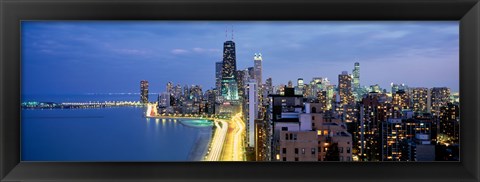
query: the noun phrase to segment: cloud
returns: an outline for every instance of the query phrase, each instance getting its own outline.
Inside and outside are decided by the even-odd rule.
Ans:
[[[170,53],[178,55],[185,54],[189,53],[189,51],[184,49],[174,49],[170,51],[172,52]]]
[[[204,48],[200,48],[196,47],[197,48],[193,48],[192,50],[197,53],[210,53],[214,52],[212,53],[220,52],[220,50],[218,49],[214,49],[210,48],[208,49]]]
[[[371,38],[378,39],[394,39],[401,38],[409,34],[409,32],[407,31],[384,31],[377,34],[372,35]]]
[[[134,49],[113,49],[115,50],[113,51],[121,54],[132,55],[144,55],[148,52],[144,50]]]

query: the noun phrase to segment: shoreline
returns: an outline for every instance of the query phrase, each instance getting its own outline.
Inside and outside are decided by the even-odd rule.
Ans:
[[[195,142],[192,147],[187,158],[188,161],[203,161],[207,153],[210,144],[212,139],[212,134],[211,134],[213,130],[214,130],[213,127],[209,128],[210,129],[204,128],[200,129],[200,130],[195,141]]]

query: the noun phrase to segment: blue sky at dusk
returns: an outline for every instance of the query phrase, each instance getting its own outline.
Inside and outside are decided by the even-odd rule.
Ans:
[[[458,21],[374,22],[340,22],[320,21],[298,22],[205,21],[33,21],[22,22],[22,94],[55,94],[139,92],[139,80],[148,80],[150,84],[150,92],[163,92],[168,81],[184,85],[200,84],[204,90],[214,87],[215,81],[215,62],[222,60],[222,52],[223,42],[231,39],[231,30],[233,26],[237,55],[237,68],[242,69],[253,66],[253,53],[263,53],[263,78],[272,77],[274,85],[285,84],[291,79],[294,83],[299,77],[308,82],[314,77],[326,77],[335,85],[338,81],[338,76],[343,70],[351,73],[356,59],[360,64],[360,84],[366,86],[377,84],[390,91],[390,83],[404,83],[412,87],[450,87],[454,92],[459,90],[459,25]],[[225,28],[229,28],[226,39]]]

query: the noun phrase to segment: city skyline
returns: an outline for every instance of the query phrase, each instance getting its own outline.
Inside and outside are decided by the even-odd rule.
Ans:
[[[133,22],[129,21],[113,22],[109,21],[81,22],[22,22],[22,78],[23,94],[62,94],[79,93],[138,92],[138,80],[148,80],[150,84],[150,93],[164,92],[167,82],[184,85],[201,85],[204,90],[215,88],[215,63],[222,60],[222,43],[233,38],[237,48],[237,70],[253,67],[254,53],[261,53],[263,58],[263,82],[269,77],[273,78],[274,85],[285,84],[290,80],[295,82],[297,78],[303,78],[307,84],[313,77],[327,77],[333,84],[338,85],[337,76],[346,70],[351,75],[356,61],[360,62],[360,85],[367,86],[378,84],[385,89],[390,90],[390,83],[405,84],[411,87],[448,87],[457,92],[459,84],[458,31],[458,22],[221,22]],[[62,90],[58,89],[57,85],[62,85]],[[287,75],[284,70],[289,70]]]

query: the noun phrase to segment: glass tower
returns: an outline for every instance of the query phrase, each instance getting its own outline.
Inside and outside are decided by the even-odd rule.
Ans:
[[[262,83],[262,55],[259,53],[254,55],[254,77],[257,82],[257,86],[261,85]]]
[[[222,79],[222,81],[221,92],[224,99],[224,100],[229,101],[234,100],[238,100],[238,87],[236,77],[236,61],[235,44],[232,40],[224,42],[223,57]]]
[[[355,62],[353,72],[353,86],[354,90],[357,90],[360,86],[359,80],[360,78],[360,67],[359,62]]]

